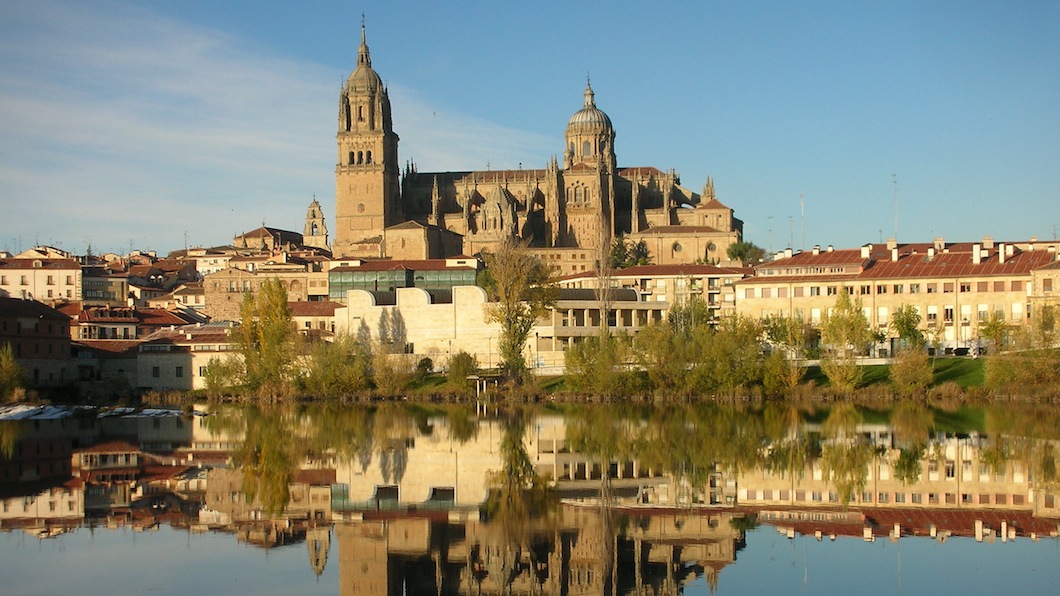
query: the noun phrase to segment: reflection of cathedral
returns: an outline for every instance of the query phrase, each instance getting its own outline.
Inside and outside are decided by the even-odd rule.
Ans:
[[[562,162],[553,157],[543,169],[498,170],[425,173],[408,164],[402,173],[398,165],[398,136],[394,133],[387,90],[373,69],[363,31],[356,68],[343,86],[339,103],[335,254],[341,256],[428,258],[477,253],[514,234],[540,249],[580,249],[594,251],[619,234],[646,241],[656,264],[723,260],[728,245],[741,240],[742,223],[715,197],[713,183],[709,178],[701,195],[682,187],[677,173],[649,167],[618,167],[614,146],[615,132],[609,117],[596,106],[593,88],[586,84],[583,106],[569,120],[565,134],[565,148]],[[569,251],[558,250],[548,261],[563,266]]]

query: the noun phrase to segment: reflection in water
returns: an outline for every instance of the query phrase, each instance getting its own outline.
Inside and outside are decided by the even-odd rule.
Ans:
[[[1056,444],[1060,436],[1060,409],[1023,404],[943,411],[909,402],[884,413],[841,404],[823,410],[801,410],[789,404],[771,403],[758,408],[713,404],[656,408],[600,407],[571,408],[564,413],[521,409],[482,419],[466,408],[410,409],[394,403],[367,408],[333,406],[223,407],[195,417],[159,410],[109,412],[19,408],[0,411],[1,528],[45,538],[85,526],[151,528],[163,523],[197,532],[227,532],[243,543],[267,549],[305,543],[310,570],[320,576],[337,555],[341,592],[349,594],[398,592],[448,594],[676,593],[697,577],[716,588],[720,573],[746,544],[744,531],[758,523],[772,524],[786,536],[878,538],[965,537],[983,542],[1056,536],[1060,514]]]

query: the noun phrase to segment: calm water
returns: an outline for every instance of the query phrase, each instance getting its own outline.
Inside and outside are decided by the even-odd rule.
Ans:
[[[3,594],[144,593],[502,594],[913,593],[1053,593],[1060,580],[1060,479],[1055,461],[1060,433],[1060,409],[1031,406],[938,410],[908,405],[884,412],[844,406],[812,411],[790,406],[529,410],[479,416],[473,408],[417,409],[388,405],[379,407],[225,408],[190,415],[158,410],[109,412],[55,409],[0,411],[0,574]]]

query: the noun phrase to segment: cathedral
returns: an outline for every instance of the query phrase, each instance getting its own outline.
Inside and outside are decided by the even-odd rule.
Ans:
[[[399,167],[398,146],[387,90],[372,65],[363,25],[356,67],[341,89],[338,112],[336,184],[336,226],[333,250],[335,257],[421,259],[477,254],[514,235],[563,273],[593,270],[615,237],[621,235],[635,242],[645,241],[654,264],[713,263],[726,260],[727,246],[741,241],[742,223],[715,195],[713,182],[709,177],[700,195],[681,186],[678,173],[648,166],[619,167],[614,149],[615,131],[609,116],[597,107],[594,91],[587,80],[582,105],[568,120],[562,161],[554,155],[542,169],[422,172],[412,163]]]

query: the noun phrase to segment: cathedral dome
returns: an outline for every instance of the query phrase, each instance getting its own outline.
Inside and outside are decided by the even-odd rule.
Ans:
[[[358,51],[357,67],[347,79],[347,90],[357,92],[368,92],[377,90],[383,86],[381,78],[372,68],[369,50],[366,41],[364,26],[362,22],[361,42]]]
[[[585,100],[583,108],[574,113],[570,119],[568,125],[568,129],[578,129],[609,130],[613,127],[608,115],[595,106],[594,93],[591,88],[591,86],[587,81],[587,86],[584,94]]]

